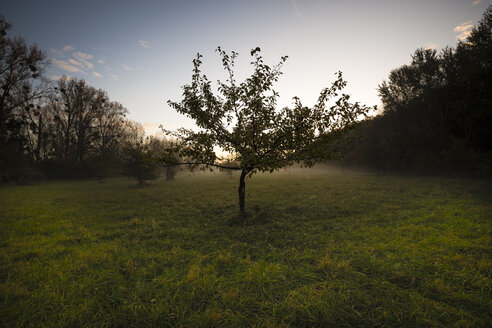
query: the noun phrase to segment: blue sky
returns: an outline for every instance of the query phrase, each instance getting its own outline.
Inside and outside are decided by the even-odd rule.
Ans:
[[[252,48],[260,47],[267,63],[276,63],[284,54],[289,56],[276,90],[280,92],[280,106],[290,105],[293,96],[299,96],[306,105],[313,104],[322,88],[329,85],[337,71],[341,70],[349,84],[346,90],[352,95],[352,99],[371,105],[379,104],[376,88],[388,75],[391,70],[410,61],[410,54],[419,47],[440,49],[448,45],[454,46],[479,19],[492,0],[403,0],[379,1],[322,0],[178,1],[28,1],[19,0],[2,3],[0,11],[13,25],[10,35],[22,36],[30,43],[36,42],[48,55],[52,62],[47,75],[54,78],[63,74],[85,79],[95,86],[106,90],[112,100],[120,101],[130,112],[130,118],[143,124],[149,132],[155,132],[160,123],[169,129],[194,126],[190,120],[181,116],[167,106],[167,99],[180,100],[181,86],[191,80],[192,59],[198,51],[204,55],[203,70],[212,81],[224,77],[215,49],[220,46],[225,50],[234,50],[240,54],[237,67],[239,77],[245,77],[249,71],[249,53]]]

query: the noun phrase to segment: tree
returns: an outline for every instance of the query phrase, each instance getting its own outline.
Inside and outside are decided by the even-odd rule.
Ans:
[[[139,185],[143,185],[145,181],[157,179],[159,176],[155,160],[152,153],[149,149],[149,145],[143,142],[128,145],[125,149],[126,161],[126,174],[136,179]]]
[[[401,107],[406,106],[415,99],[423,95],[425,90],[431,88],[436,88],[441,86],[446,82],[443,73],[445,70],[441,67],[441,56],[438,56],[436,50],[419,48],[412,54],[412,63],[409,65],[404,65],[391,71],[389,77],[389,81],[384,81],[378,88],[380,96],[384,105],[385,110],[396,110]],[[448,53],[445,49],[442,56]]]
[[[288,56],[281,57],[279,64],[271,67],[265,64],[258,48],[251,51],[253,72],[249,78],[238,84],[234,75],[234,64],[237,53],[233,52],[229,55],[219,47],[217,50],[221,57],[223,67],[229,76],[226,82],[218,82],[218,95],[214,94],[210,81],[201,71],[202,57],[199,53],[193,61],[194,66],[191,84],[183,86],[183,99],[179,102],[168,101],[168,104],[178,112],[193,119],[200,130],[180,129],[172,134],[181,141],[177,149],[181,157],[188,159],[183,163],[174,164],[203,165],[241,171],[238,192],[240,216],[245,223],[245,178],[257,172],[271,172],[296,163],[306,166],[311,166],[315,163],[333,158],[336,154],[324,151],[327,144],[334,140],[357,122],[370,108],[358,103],[353,104],[349,103],[349,95],[340,93],[346,84],[340,71],[331,86],[322,90],[317,102],[313,107],[304,106],[298,97],[293,97],[293,108],[277,109],[277,100],[279,95],[272,87],[281,74],[281,68]],[[223,164],[215,151],[216,147],[235,155],[237,165],[230,167]],[[334,98],[338,99],[330,106],[327,102]]]
[[[127,109],[117,102],[112,102],[105,91],[93,87],[84,80],[64,77],[57,81],[57,86],[50,96],[51,100],[50,106],[55,128],[52,141],[54,158],[77,165],[84,176],[87,163],[95,161],[104,165],[95,169],[100,171],[108,168],[103,167],[111,163],[111,158],[117,157],[119,139],[123,130]]]
[[[473,29],[467,39],[459,42],[456,48],[447,47],[440,52],[427,49],[417,49],[414,53],[410,64],[401,66],[391,72],[388,79],[379,86],[379,93],[385,110],[383,114],[363,124],[359,130],[365,138],[351,149],[353,153],[348,155],[358,164],[367,164],[379,170],[388,170],[418,173],[471,173],[479,175],[490,175],[492,171],[492,5],[485,12],[483,17]]]
[[[28,46],[23,38],[11,38],[6,35],[11,26],[0,14],[0,169],[7,167],[18,167],[23,164],[18,162],[23,160],[25,150],[27,146],[27,140],[26,131],[32,122],[26,121],[25,111],[35,110],[36,103],[46,90],[43,84],[43,74],[48,63],[45,53],[35,45]],[[40,129],[41,124],[37,127]]]
[[[476,148],[480,148],[492,152],[492,5],[485,10],[482,18],[472,30],[465,42],[460,42],[457,47],[456,53],[458,72],[458,78],[453,88],[457,96],[453,105],[456,115],[457,113],[456,122],[459,122],[455,129],[459,133],[469,140],[469,146]]]
[[[128,176],[135,178],[138,182],[139,185],[143,185],[147,180],[154,180],[159,177],[156,157],[149,142],[144,137],[145,133],[143,128],[140,124],[128,122],[126,134],[126,143],[124,147],[125,167],[124,173]]]
[[[147,140],[148,145],[150,150],[153,154],[154,158],[163,158],[164,156],[170,159],[171,162],[179,162],[180,158],[178,157],[177,153],[168,153],[169,146],[172,146],[173,141],[163,138],[159,138],[154,136],[150,136]],[[165,173],[167,181],[174,181],[175,177],[178,172],[177,166],[164,165]]]

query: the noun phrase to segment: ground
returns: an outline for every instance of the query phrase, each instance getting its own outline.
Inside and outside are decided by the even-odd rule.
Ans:
[[[235,326],[276,327],[376,326],[439,327],[490,327],[492,322],[492,184],[488,181],[451,178],[376,176],[370,174],[314,171],[300,171],[291,173],[256,175],[246,181],[246,207],[249,214],[248,225],[230,224],[237,213],[237,194],[238,176],[229,177],[225,174],[179,175],[174,182],[158,181],[139,188],[130,180],[42,182],[28,186],[0,185],[0,326],[188,327]]]

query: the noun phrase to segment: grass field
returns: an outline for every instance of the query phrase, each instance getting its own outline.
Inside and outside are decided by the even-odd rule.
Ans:
[[[158,181],[140,189],[127,179],[112,179],[103,184],[93,181],[44,182],[26,186],[0,185],[0,326],[67,327],[206,327],[225,326],[287,327],[367,326],[424,327],[492,327],[492,187],[491,182],[465,179],[380,176],[305,171],[291,174],[257,175],[247,181],[246,206],[249,212],[249,225],[230,225],[237,212],[237,177],[229,178],[225,175],[178,176],[175,182]]]

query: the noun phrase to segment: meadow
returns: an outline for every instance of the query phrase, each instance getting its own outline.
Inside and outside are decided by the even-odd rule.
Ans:
[[[121,178],[108,179],[103,184],[95,180],[42,182],[31,185],[0,185],[0,326],[13,327],[344,327],[492,327],[492,184],[488,181],[458,178],[383,176],[366,174],[306,170],[289,173],[256,175],[246,181],[247,225],[236,224],[238,176],[229,177],[225,174],[178,175],[173,183],[161,180],[139,188],[134,181]]]

